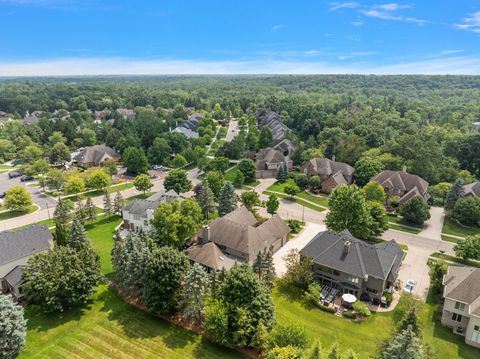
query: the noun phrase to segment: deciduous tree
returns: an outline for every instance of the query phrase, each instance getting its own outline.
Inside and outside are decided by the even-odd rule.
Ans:
[[[143,192],[145,196],[146,191],[150,190],[153,186],[153,184],[149,175],[147,174],[140,174],[135,177],[135,178],[133,182],[134,187],[139,191],[143,191]]]
[[[15,186],[8,189],[5,194],[5,200],[4,204],[7,209],[14,211],[25,211],[28,207],[32,205],[32,199],[30,193],[22,186]]]
[[[266,203],[266,206],[267,212],[273,216],[277,211],[279,206],[279,201],[276,195],[275,194],[271,194],[268,199]]]
[[[400,208],[399,212],[406,220],[416,224],[421,225],[430,218],[430,213],[428,205],[418,196],[411,199],[406,203],[402,206]]]
[[[165,179],[164,184],[165,189],[168,190],[172,189],[179,194],[190,191],[192,188],[192,182],[188,179],[186,171],[181,169],[177,169],[170,172]]]

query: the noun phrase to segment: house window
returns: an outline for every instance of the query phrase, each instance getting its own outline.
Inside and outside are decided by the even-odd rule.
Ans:
[[[350,276],[346,279],[350,282],[358,284],[359,282],[359,278],[354,276]]]
[[[368,292],[374,294],[378,294],[378,290],[372,289],[367,287],[366,290]]]
[[[144,220],[144,226],[148,226],[148,220]]]
[[[455,309],[459,310],[460,311],[464,311],[465,309],[465,303],[457,302],[455,304]]]
[[[461,322],[462,320],[462,315],[455,313],[453,313],[452,318],[453,321]]]
[[[473,331],[471,340],[477,343],[480,343],[480,327],[479,325],[475,325]]]

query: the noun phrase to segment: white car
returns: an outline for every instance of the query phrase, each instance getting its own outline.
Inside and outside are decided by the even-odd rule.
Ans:
[[[404,291],[410,293],[412,293],[416,285],[416,282],[414,280],[410,279],[408,279],[404,287]]]

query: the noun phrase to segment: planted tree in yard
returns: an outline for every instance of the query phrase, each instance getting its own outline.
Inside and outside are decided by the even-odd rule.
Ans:
[[[50,169],[50,167],[48,163],[43,159],[38,159],[27,167],[29,174],[33,176],[37,179],[38,179],[41,184],[43,188],[44,191],[45,189],[45,185],[46,181],[44,181],[46,175]]]
[[[192,188],[192,182],[188,179],[186,170],[177,169],[170,172],[165,179],[164,184],[165,189],[168,190],[172,189],[179,194],[190,191]]]
[[[168,314],[172,312],[177,304],[178,292],[181,286],[181,281],[183,274],[188,270],[188,261],[184,254],[171,247],[161,247],[153,250],[146,261],[143,278],[142,301],[151,312],[162,314]]]
[[[419,339],[415,333],[410,326],[403,331],[392,340],[385,350],[381,353],[380,358],[383,359],[401,358],[412,359],[422,359],[424,358],[422,345]]]
[[[237,188],[241,188],[245,181],[245,178],[242,172],[240,171],[236,171],[233,182],[233,185]]]
[[[319,192],[321,188],[321,180],[319,176],[312,176],[310,179],[310,183],[309,183],[311,191],[315,192]]]
[[[124,205],[124,201],[123,197],[119,191],[118,190],[114,199],[113,206],[114,213],[119,214],[120,214]]]
[[[286,282],[296,286],[306,291],[313,278],[312,269],[312,259],[308,257],[301,256],[298,249],[291,249],[283,258],[287,270],[284,278]]]
[[[68,246],[61,246],[50,252],[37,254],[29,259],[28,266],[23,269],[22,274],[25,283],[23,287],[26,299],[31,303],[38,304],[44,312],[63,311],[74,306],[87,302],[94,290],[94,288],[100,278],[100,264],[99,257],[89,247],[85,247],[81,250],[77,250]]]
[[[71,210],[72,212],[72,206],[70,201],[68,200],[59,198],[54,212],[53,217],[56,223],[63,224],[61,225],[66,226],[70,221],[72,217]]]
[[[56,143],[51,149],[49,155],[49,162],[52,164],[62,164],[71,160],[71,157],[69,148],[63,143]]]
[[[82,223],[84,222],[86,218],[86,214],[84,206],[81,200],[78,200],[76,206],[75,211],[75,215]]]
[[[229,321],[227,309],[223,302],[219,299],[215,299],[208,303],[205,309],[205,321],[204,326],[205,330],[212,339],[214,341],[220,344],[224,345],[229,344],[230,340],[229,335]]]
[[[306,354],[305,359],[321,359],[321,346],[318,340],[317,340],[309,350]],[[355,359],[353,358],[347,358],[350,359]]]
[[[110,194],[107,189],[106,191],[105,189],[103,198],[104,212],[108,215],[109,219],[113,211]]]
[[[148,161],[146,156],[144,152],[141,148],[133,147],[129,147],[124,150],[122,155],[123,165],[127,168],[127,172],[134,174],[142,173],[148,171]]]
[[[46,178],[46,182],[47,186],[56,190],[56,191],[60,191],[65,182],[65,177],[62,171],[53,168],[47,173]]]
[[[205,181],[208,183],[209,187],[213,193],[215,200],[219,199],[220,193],[225,183],[224,174],[218,171],[211,171],[207,173],[206,172]]]
[[[279,207],[279,201],[276,195],[275,194],[271,194],[268,199],[266,203],[266,206],[267,212],[273,216],[277,211]]]
[[[307,187],[308,183],[308,178],[306,174],[301,173],[297,173],[294,177],[294,181],[299,187],[303,189]]]
[[[353,305],[353,308],[357,315],[361,317],[369,317],[371,314],[370,309],[369,311],[368,305],[360,301],[356,301]]]
[[[10,295],[0,295],[0,358],[11,359],[16,358],[23,348],[25,344],[25,339],[27,327],[27,322],[24,317],[23,308],[19,305],[15,304]]]
[[[80,193],[85,191],[85,184],[82,178],[81,178],[77,176],[71,176],[67,181],[65,184],[64,188],[66,193],[69,194],[73,194]]]
[[[459,199],[456,203],[453,209],[453,217],[460,222],[465,225],[470,226],[480,226],[480,197],[468,196]]]
[[[117,174],[118,172],[117,166],[117,162],[113,160],[105,160],[103,163],[103,167],[107,173],[111,176],[113,176]]]
[[[281,166],[277,169],[277,173],[276,178],[278,182],[283,183],[288,179],[288,167],[286,163],[284,163],[280,165]]]
[[[437,260],[435,261],[431,261],[429,265],[430,269],[429,272],[431,287],[438,293],[442,292],[443,284],[443,278],[446,273],[447,273],[448,267],[448,266],[445,261],[441,260]]]
[[[237,196],[231,183],[227,181],[224,185],[220,193],[219,198],[219,203],[218,210],[220,217],[231,212],[237,208]]]
[[[294,322],[290,322],[285,324],[276,324],[273,328],[271,332],[267,341],[267,348],[282,347],[293,346],[302,349],[306,349],[308,342],[306,329],[304,326]]]
[[[421,225],[430,218],[430,213],[428,205],[418,196],[413,198],[406,203],[400,207],[399,212],[406,220],[415,224]]]
[[[260,201],[258,193],[252,190],[253,191],[246,191],[241,194],[241,201],[246,208],[250,211],[254,211],[254,207],[260,205]]]
[[[209,186],[208,182],[204,181],[203,181],[201,185],[201,187],[197,199],[200,206],[201,207],[204,218],[208,219],[209,214],[215,211],[216,207],[215,199],[214,195]]]
[[[98,169],[94,169],[88,173],[87,179],[87,183],[88,187],[89,187],[96,190],[102,190],[111,185],[111,179],[110,177],[103,169],[97,168]]]
[[[259,147],[263,149],[264,148],[268,147],[272,141],[272,134],[270,128],[267,126],[263,126],[260,131],[259,138]]]
[[[262,263],[262,279],[264,283],[271,287],[272,286],[276,276],[275,267],[273,262],[273,258],[272,253],[268,252],[264,255]]]
[[[338,232],[348,229],[353,236],[365,239],[370,235],[372,219],[370,213],[368,204],[365,197],[365,192],[354,185],[349,186],[345,185],[335,186],[330,197],[329,203],[330,211],[327,215],[325,221],[328,229]]]
[[[284,187],[284,192],[289,195],[292,200],[300,191],[300,188],[294,183],[287,183]]]
[[[56,245],[58,246],[62,246],[66,245],[66,241],[68,234],[68,232],[65,226],[65,225],[62,224],[56,221],[55,226],[55,230],[53,234],[54,240]]]
[[[365,191],[366,199],[369,201],[374,201],[382,203],[385,202],[386,198],[385,190],[384,189],[380,184],[375,181],[371,181],[364,186],[363,189]]]
[[[480,260],[480,234],[472,236],[468,236],[463,240],[459,240],[455,246],[454,245],[454,250],[457,257],[464,258],[462,259]]]
[[[411,329],[418,338],[421,338],[422,331],[421,327],[417,313],[417,310],[415,306],[412,306],[404,316],[398,325],[398,332],[401,333],[410,327]]]
[[[139,191],[143,191],[143,192],[145,196],[146,191],[150,190],[153,186],[153,184],[149,175],[147,174],[141,174],[137,176],[136,176],[133,182],[134,187]]]
[[[93,222],[97,216],[97,213],[95,205],[94,205],[92,200],[89,196],[89,198],[87,198],[85,205],[85,209],[86,217],[91,221],[89,222]]]
[[[31,196],[29,192],[22,186],[15,186],[8,189],[5,194],[5,200],[4,204],[6,208],[12,211],[23,211],[27,210],[27,208],[33,204]]]
[[[190,268],[185,276],[182,286],[179,304],[182,318],[187,321],[193,321],[197,323],[201,323],[204,317],[205,301],[209,293],[209,280],[207,272],[199,264],[194,263]]]
[[[377,158],[371,157],[361,157],[355,164],[355,172],[354,174],[356,182],[358,186],[363,186],[369,182],[371,178],[379,173],[384,170],[384,166]]]
[[[262,279],[263,263],[263,255],[260,251],[252,265],[252,268],[253,272],[257,274],[259,279],[261,280]]]
[[[388,228],[388,219],[385,208],[380,202],[371,201],[367,203],[368,205],[371,218],[371,226],[370,224],[371,235],[378,236],[385,232]]]
[[[340,348],[338,343],[334,343],[330,348],[330,349],[327,355],[327,359],[342,359],[342,354],[341,356]]]
[[[77,250],[82,250],[85,246],[89,246],[89,241],[87,237],[87,233],[81,222],[78,217],[75,217],[70,227],[68,235],[65,242],[66,245]]]
[[[176,154],[174,158],[171,162],[171,165],[175,168],[179,168],[184,167],[188,163],[185,157],[181,154]]]
[[[459,178],[455,180],[455,181],[448,192],[446,196],[445,203],[445,208],[450,210],[453,209],[456,203],[460,198],[464,196],[464,192],[463,187],[464,183],[462,179]]]
[[[256,170],[255,163],[250,159],[243,158],[238,164],[238,168],[242,173],[246,183],[251,182],[255,180],[255,172]]]

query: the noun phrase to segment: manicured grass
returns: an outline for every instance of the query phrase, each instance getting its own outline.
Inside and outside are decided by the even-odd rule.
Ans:
[[[292,198],[289,196],[285,194],[274,193],[270,191],[266,190],[262,193],[267,195],[272,194],[273,194],[279,198],[282,198],[295,203],[299,204],[316,211],[321,212],[327,210],[323,207],[320,207],[309,202],[307,202],[301,199],[296,198]]]
[[[232,182],[234,182],[237,172],[240,171],[237,166],[234,166],[230,168],[225,172],[225,180]],[[243,183],[245,184],[244,185],[252,187],[255,187],[259,185],[261,183],[257,180],[253,180],[255,181]]]
[[[420,231],[422,230],[411,227],[405,227],[397,225],[393,223],[388,223],[388,227],[391,229],[395,229],[396,230],[414,234],[416,234],[420,233]]]
[[[136,195],[128,197],[124,199],[126,203],[134,199],[146,199],[155,194],[157,192],[148,192],[144,194],[143,193]]]
[[[442,230],[442,233],[463,237],[478,234],[480,234],[480,228],[478,227],[468,227],[462,226],[448,216],[446,216],[444,222]]]
[[[442,259],[446,261],[450,261],[451,262],[474,267],[480,268],[480,262],[471,260],[464,260],[461,258],[437,252],[431,254],[431,257],[436,258]]]
[[[111,253],[114,243],[113,234],[114,236],[114,230],[122,221],[121,217],[117,215],[113,215],[109,218],[104,215],[90,224],[86,224],[85,228],[92,243],[93,250],[100,256],[102,274],[107,275],[111,275],[113,272],[113,268],[111,258]]]
[[[300,191],[296,196],[317,204],[324,207],[328,207],[328,201],[329,203],[328,197],[324,197],[316,196],[312,194],[305,191]],[[267,190],[276,192],[280,192],[284,193],[285,186],[289,184],[294,184],[294,179],[290,179],[283,183],[277,182],[270,186]]]
[[[378,351],[378,345],[382,339],[389,338],[391,332],[400,318],[397,309],[390,312],[372,314],[372,316],[361,322],[355,322],[334,316],[333,314],[324,312],[306,303],[297,290],[284,290],[276,287],[273,292],[277,321],[281,323],[290,323],[295,322],[305,326],[310,343],[319,340],[324,350],[328,350],[334,342],[338,342],[341,350],[352,349],[357,353],[360,359],[370,358]],[[462,358],[472,359],[478,357],[478,350],[465,344],[463,337],[457,336],[449,329],[442,326],[435,315],[439,303],[430,297],[420,313],[420,320],[422,324],[424,341],[430,344],[438,352],[439,358],[447,358],[451,359]]]
[[[26,308],[26,316],[28,320],[27,343],[19,358],[38,359],[48,358],[53,359],[68,358],[95,359],[160,358],[242,358],[241,354],[217,345],[198,335],[180,328],[124,302],[113,290],[101,284],[91,302],[85,307],[58,314],[41,314],[33,305]]]
[[[445,235],[441,235],[441,238],[442,240],[454,243],[456,243],[462,239],[460,239],[456,238]]]
[[[22,211],[13,211],[9,210],[2,212],[0,212],[0,221],[2,220],[6,220],[29,214],[34,212],[37,210],[38,206],[34,205],[30,205],[26,210]]]
[[[422,229],[422,226],[409,222],[402,217],[394,215],[389,214],[387,218],[389,223],[389,225],[388,223],[389,228],[409,233],[416,234],[420,233]],[[409,227],[404,227],[404,226],[408,226]]]
[[[1,164],[0,165],[0,169],[8,169],[6,170],[11,169],[12,169],[15,167],[11,165]]]

